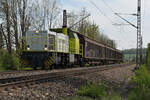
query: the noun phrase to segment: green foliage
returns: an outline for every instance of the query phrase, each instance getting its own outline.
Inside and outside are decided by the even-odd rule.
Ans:
[[[123,100],[119,94],[115,93],[113,93],[113,94],[108,96],[102,97],[102,100]]]
[[[126,62],[130,61],[131,62],[135,62],[136,60],[136,54],[124,54],[124,61]]]
[[[124,55],[124,61],[126,62],[130,61],[131,62],[135,62],[136,60],[136,49],[132,48],[134,49],[127,49],[122,51]],[[146,56],[146,48],[143,48],[142,53],[143,53],[142,56],[143,56],[142,60],[144,63]]]
[[[0,50],[0,69],[11,70],[17,70],[20,66],[20,62],[18,58],[14,55],[10,55],[6,50]]]
[[[78,90],[76,92],[78,96],[75,96],[71,98],[67,99],[60,99],[63,100],[123,100],[119,93],[118,93],[111,91],[111,94],[107,94],[106,90],[108,90],[107,86],[103,83],[98,82],[97,84],[95,83],[88,83],[88,85],[84,86],[83,86]]]
[[[144,66],[143,65],[140,69],[135,72],[135,76],[133,78],[132,76],[132,81],[130,81],[134,84],[134,88],[132,92],[131,90],[131,93],[129,95],[129,100],[149,100],[150,96],[150,76],[148,72],[146,67]]]
[[[103,96],[106,96],[107,95],[106,90],[106,85],[104,83],[100,84],[91,83],[93,84],[89,84],[85,86],[82,86],[80,90],[77,90],[77,94],[81,96],[85,96],[93,98],[99,98]]]
[[[148,46],[146,58],[146,63],[147,67],[149,67],[150,69],[150,44],[149,42]]]
[[[73,97],[69,99],[61,99],[64,100],[93,100],[93,99],[86,97],[82,97],[76,96],[74,97]]]
[[[74,25],[77,21],[77,20],[82,19],[90,13],[88,12],[87,12],[86,8],[82,8],[79,13],[79,14],[74,13],[76,12],[72,12],[68,15],[72,15],[68,18],[68,26],[73,26],[72,29],[73,30],[74,30],[90,38],[105,44],[114,48],[116,48],[116,44],[115,41],[111,40],[107,35],[103,34],[104,33],[100,30],[99,25],[98,25],[93,21],[92,21],[89,19],[88,18],[81,21],[81,23]]]
[[[124,55],[125,54],[136,54],[136,49],[134,48],[130,49],[123,50]],[[146,48],[143,48],[143,52],[142,50],[144,56],[146,53]]]
[[[99,98],[92,98],[79,96],[75,96],[69,99],[61,99],[64,100],[124,100],[120,97],[121,96],[117,94],[113,94],[109,96],[108,95],[106,96],[101,97],[101,99]]]
[[[130,49],[123,50],[124,55],[125,54],[136,54],[136,49],[134,48]],[[143,54],[146,54],[146,48],[143,48]]]

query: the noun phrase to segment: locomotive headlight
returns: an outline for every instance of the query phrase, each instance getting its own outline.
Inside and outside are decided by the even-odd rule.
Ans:
[[[46,50],[47,52],[48,49],[46,44],[44,50]]]
[[[46,48],[45,46],[44,50],[48,50],[47,46]]]
[[[27,46],[27,50],[30,50],[29,46],[28,48]]]
[[[27,46],[27,50],[30,50],[30,46],[28,44]]]

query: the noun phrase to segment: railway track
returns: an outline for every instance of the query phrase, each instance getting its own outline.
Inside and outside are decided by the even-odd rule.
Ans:
[[[51,70],[21,70],[19,71],[0,71],[0,76],[14,75],[19,75],[20,73],[25,74],[23,73],[27,74],[26,73],[32,74],[33,73],[44,73],[45,71],[45,73]],[[3,78],[5,78],[4,76]],[[70,67],[70,69],[71,69],[71,68]],[[60,70],[60,69],[59,68],[59,70]],[[1,78],[0,77],[0,79],[1,79]]]
[[[53,72],[44,74],[32,75],[28,76],[24,76],[9,78],[0,79],[0,91],[7,90],[11,88],[21,87],[27,85],[32,85],[41,83],[50,81],[55,80],[63,79],[69,77],[73,77],[82,75],[87,74],[93,73],[101,71],[108,70],[114,68],[129,66],[129,64],[123,65],[125,64],[120,64],[116,65],[108,65],[96,67],[83,68],[79,68],[67,70],[57,72]]]

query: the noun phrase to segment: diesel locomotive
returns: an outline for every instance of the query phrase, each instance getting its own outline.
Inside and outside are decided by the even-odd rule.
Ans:
[[[47,68],[54,69],[52,68],[65,67],[71,67],[75,65],[77,65],[84,66],[85,64],[96,65],[113,64],[117,63],[121,63],[123,58],[122,52],[115,48],[113,48],[103,43],[101,43],[88,37],[83,35],[68,28],[66,24],[64,24],[62,28],[51,29],[47,31],[29,31],[26,33],[26,37],[25,41],[26,45],[21,57],[22,58],[23,66],[27,66],[31,67],[35,69],[38,67],[42,67],[43,69]]]

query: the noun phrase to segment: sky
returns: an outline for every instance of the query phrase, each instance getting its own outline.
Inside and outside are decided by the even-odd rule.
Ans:
[[[60,1],[62,8],[67,10],[67,12],[72,12],[70,11],[79,12],[82,8],[86,8],[89,13],[91,14],[90,19],[100,26],[100,31],[101,31],[112,39],[116,41],[117,45],[117,48],[123,50],[121,49],[125,49],[136,48],[136,35],[137,33],[136,28],[135,28],[130,25],[125,25],[117,26],[112,24],[128,24],[122,20],[117,16],[113,13],[115,12],[120,13],[126,13],[131,14],[136,13],[137,9],[137,0],[60,0]],[[150,35],[149,31],[150,25],[149,27],[150,21],[150,11],[148,11],[150,8],[150,0],[142,0],[142,28],[143,42],[143,46],[146,47],[147,47],[147,43],[150,43]],[[136,16],[126,15],[122,15],[122,17],[123,17],[132,23],[136,25]],[[94,2],[99,9],[99,10],[91,3],[90,2],[90,1]],[[111,11],[113,10],[114,12]]]

